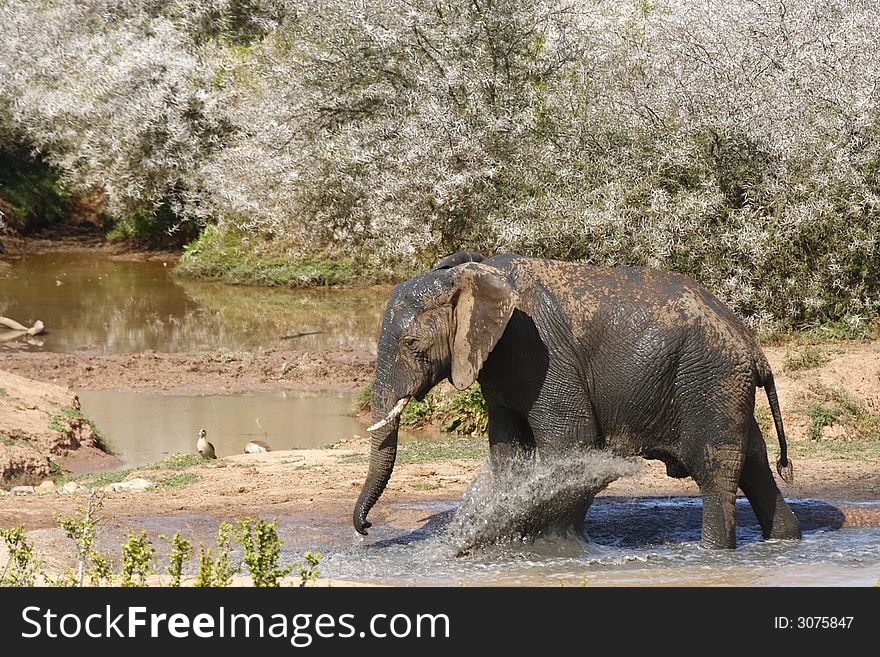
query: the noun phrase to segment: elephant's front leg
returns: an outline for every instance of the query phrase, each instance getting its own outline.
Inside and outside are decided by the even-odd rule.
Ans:
[[[497,473],[504,469],[530,460],[534,452],[535,442],[530,426],[524,417],[499,405],[488,404],[488,430],[490,446],[490,465],[493,472]]]
[[[555,472],[572,474],[571,459],[577,459],[585,450],[598,447],[599,437],[595,420],[589,408],[583,409],[557,406],[545,413],[533,414],[532,427],[536,447],[542,462],[551,466]],[[548,520],[547,529],[561,533],[571,533],[581,536],[586,536],[586,515],[597,491],[594,486],[578,474],[574,480],[563,480],[558,482],[565,493],[546,500],[544,504]],[[558,468],[552,465],[553,460],[566,461]]]

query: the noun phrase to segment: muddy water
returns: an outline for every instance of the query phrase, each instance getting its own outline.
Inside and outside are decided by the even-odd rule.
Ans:
[[[353,415],[355,394],[343,392],[313,393],[278,391],[231,395],[175,395],[83,390],[78,392],[83,411],[109,440],[125,468],[154,463],[173,453],[196,453],[195,445],[200,429],[204,428],[219,457],[243,452],[245,444],[252,440],[262,440],[276,450],[320,448],[355,435],[366,436],[366,424]],[[422,438],[402,431],[399,439],[403,443]]]
[[[762,541],[756,519],[744,499],[737,504],[738,546],[736,550],[705,550],[698,546],[701,509],[700,500],[688,497],[654,498],[627,498],[600,496],[595,499],[587,517],[588,541],[558,538],[520,545],[508,544],[456,558],[450,554],[446,537],[458,500],[402,506],[422,511],[428,520],[419,530],[407,531],[376,525],[366,538],[355,535],[346,517],[278,515],[278,531],[284,542],[282,561],[286,564],[298,563],[306,550],[321,552],[320,578],[379,585],[420,586],[872,586],[880,582],[880,527],[843,527],[840,508],[862,505],[880,509],[879,502],[839,502],[832,504],[815,500],[787,500],[803,525],[804,536],[802,541]],[[179,530],[209,545],[215,540],[218,519],[198,516],[139,517],[137,529],[169,534]],[[122,528],[114,535],[101,536],[111,547],[125,540]]]
[[[11,265],[0,280],[0,313],[30,327],[36,319],[45,322],[46,333],[30,341],[0,342],[0,348],[20,348],[58,352],[91,351],[110,353],[136,352],[148,349],[166,352],[181,352],[214,349],[245,349],[279,345],[307,349],[344,346],[373,350],[388,290],[294,290],[228,286],[220,284],[181,280],[171,275],[169,262],[121,260],[87,253],[49,253],[5,260]],[[309,334],[290,339],[282,336]]]
[[[880,581],[880,527],[841,527],[841,515],[835,506],[812,500],[790,501],[804,528],[803,541],[765,541],[746,501],[738,503],[738,550],[705,550],[698,546],[701,508],[699,498],[630,499],[598,496],[586,519],[590,541],[562,538],[490,548],[462,558],[450,557],[446,535],[456,502],[445,507],[429,506],[424,509],[435,514],[422,530],[406,533],[383,530],[365,540],[353,538],[347,528],[329,528],[334,536],[322,549],[327,556],[320,565],[323,576],[388,585],[653,586],[870,586]]]
[[[199,429],[204,428],[219,457],[242,453],[246,443],[252,440],[262,440],[277,450],[318,448],[353,435],[365,435],[366,425],[353,417],[354,397],[349,393],[312,395],[280,391],[235,395],[190,396],[98,391],[79,391],[83,411],[109,440],[127,468],[156,462],[171,453],[194,453]]]

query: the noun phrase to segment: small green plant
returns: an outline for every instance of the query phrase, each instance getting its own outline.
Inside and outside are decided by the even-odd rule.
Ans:
[[[122,565],[119,579],[121,587],[139,587],[146,586],[146,578],[155,571],[154,559],[155,550],[152,546],[151,542],[144,531],[137,533],[129,530],[128,539],[122,547]]]
[[[812,440],[820,440],[822,429],[827,426],[832,426],[839,421],[841,414],[840,410],[823,404],[811,404],[807,409],[807,415],[810,421],[809,423],[808,434]]]
[[[102,435],[92,420],[87,417],[79,410],[68,406],[64,406],[54,415],[50,417],[49,424],[49,428],[60,433],[67,434],[71,429],[73,425],[80,424],[84,424],[88,426],[94,434],[98,448],[109,454],[113,454],[113,450],[112,446],[106,437]]]
[[[165,568],[171,577],[170,587],[180,587],[183,569],[185,563],[189,558],[193,551],[193,547],[191,542],[181,536],[180,531],[177,531],[170,539],[172,548],[169,554],[169,565]],[[166,536],[160,536],[164,541]]]
[[[488,418],[488,412],[485,399],[478,383],[474,384],[462,393],[452,398],[445,411],[448,418],[445,423],[441,426],[441,430],[448,433],[454,433],[471,436],[483,436],[487,434]]]
[[[354,403],[355,405],[355,413],[364,412],[370,410],[372,395],[372,383],[370,383],[359,390],[355,397]]]
[[[856,437],[867,440],[880,440],[880,415],[868,411],[862,401],[852,394],[841,388],[827,386],[818,383],[810,386],[810,391],[819,400],[807,407],[807,413],[810,418],[809,436],[816,441],[820,437],[822,428],[839,422],[844,423],[852,430]]]
[[[797,372],[817,368],[827,363],[830,359],[826,352],[813,346],[807,346],[799,351],[788,351],[785,356],[783,365],[785,372]]]
[[[103,497],[97,490],[92,489],[81,517],[66,517],[58,518],[59,525],[67,537],[75,541],[78,556],[76,573],[67,578],[72,586],[82,587],[86,574],[89,578],[89,583],[95,587],[111,580],[111,564],[107,557],[93,548],[99,526],[103,519],[95,517],[96,512],[103,506]]]
[[[426,396],[421,402],[413,398],[408,404],[401,415],[401,424],[405,426],[417,426],[431,419],[434,414],[439,410],[439,406],[435,399],[434,394]]]
[[[317,580],[320,574],[318,569],[319,561],[322,556],[320,553],[308,551],[303,555],[303,561],[299,564],[298,569],[300,580],[299,586],[304,587],[309,583]]]
[[[230,556],[235,529],[231,523],[223,522],[218,529],[216,548],[199,546],[198,563],[198,570],[194,587],[226,587],[231,583],[233,575],[238,569],[231,564]]]
[[[277,520],[270,523],[263,520],[244,519],[237,521],[237,536],[244,549],[244,562],[247,566],[255,587],[279,587],[279,580],[291,572],[294,567],[280,568],[278,562],[282,542],[277,533]]]
[[[440,423],[441,432],[472,436],[484,436],[487,430],[488,420],[488,413],[484,396],[478,384],[474,384],[464,392],[450,392],[443,387],[433,390],[421,401],[411,399],[402,414],[400,422],[404,426],[420,427],[432,422]]]
[[[33,546],[27,538],[23,527],[15,527],[7,529],[0,529],[0,537],[4,542],[7,554],[7,561],[3,569],[0,573],[0,586],[31,587],[35,585],[40,566],[35,557]]]

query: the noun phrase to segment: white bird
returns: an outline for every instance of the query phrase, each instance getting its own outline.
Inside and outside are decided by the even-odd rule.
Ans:
[[[258,440],[254,440],[247,443],[245,447],[244,452],[249,454],[269,452],[271,448],[266,442]]]
[[[200,455],[205,459],[215,459],[217,458],[213,444],[208,441],[206,437],[207,434],[206,429],[202,428],[199,433],[199,437],[197,443],[197,449]]]

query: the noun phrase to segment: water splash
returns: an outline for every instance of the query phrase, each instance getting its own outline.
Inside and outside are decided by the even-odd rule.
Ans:
[[[532,543],[540,539],[573,539],[582,543],[584,518],[595,495],[616,478],[636,473],[641,467],[636,461],[621,458],[602,451],[584,450],[575,452],[570,451],[537,461],[527,457],[518,458],[502,469],[495,471],[487,464],[477,475],[463,496],[462,501],[439,537],[440,544],[456,556],[463,556],[481,548],[518,543]]]

